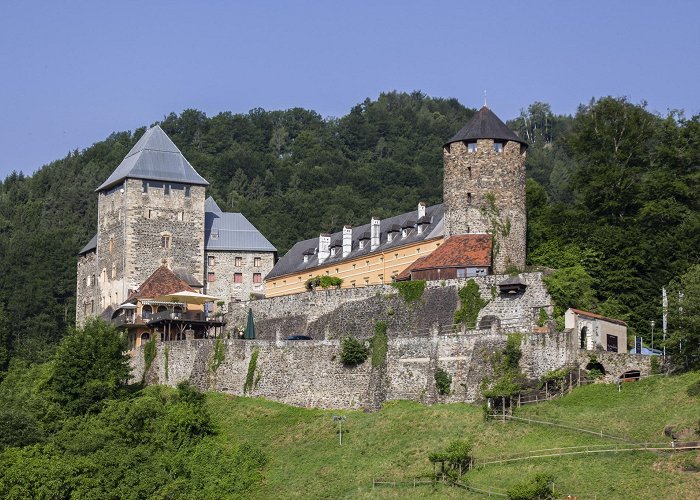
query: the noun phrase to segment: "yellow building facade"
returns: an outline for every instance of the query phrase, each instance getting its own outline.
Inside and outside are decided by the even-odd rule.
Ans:
[[[444,238],[440,236],[417,242],[376,251],[371,253],[316,267],[287,275],[282,275],[266,281],[266,297],[272,297],[306,292],[305,283],[309,278],[326,275],[341,278],[342,282],[341,288],[354,288],[380,284],[391,283],[393,278],[419,258],[427,256],[440,246]]]

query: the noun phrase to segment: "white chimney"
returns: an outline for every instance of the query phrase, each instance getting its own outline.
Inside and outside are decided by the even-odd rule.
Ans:
[[[324,262],[330,255],[330,251],[329,249],[331,237],[330,234],[320,234],[319,238],[318,253],[318,259],[319,263]]]
[[[351,253],[352,249],[352,226],[347,225],[343,228],[342,251],[342,257],[347,257]]]
[[[380,244],[380,219],[376,217],[372,217],[371,222],[371,231],[370,235],[371,237],[370,242],[371,248],[370,246],[371,251],[375,250]]]
[[[425,216],[426,208],[425,202],[422,202],[422,201],[418,203],[418,219],[419,219]]]

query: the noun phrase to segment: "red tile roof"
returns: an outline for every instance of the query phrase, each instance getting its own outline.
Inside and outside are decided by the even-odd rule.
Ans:
[[[594,313],[576,309],[570,308],[573,312],[579,315],[584,316],[591,318],[603,320],[611,323],[618,324],[624,326],[628,326],[627,323],[621,320],[607,317]]]
[[[195,290],[184,281],[176,276],[170,269],[165,266],[160,266],[157,270],[143,282],[139,288],[128,297],[127,302],[137,299],[153,299],[165,295],[183,291],[195,292]]]
[[[395,278],[398,280],[407,279],[413,271],[443,268],[491,267],[492,243],[492,236],[488,234],[465,234],[449,237],[440,246],[427,256],[418,259]]]

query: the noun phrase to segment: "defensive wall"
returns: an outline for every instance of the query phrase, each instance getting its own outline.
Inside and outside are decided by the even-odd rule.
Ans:
[[[386,401],[402,399],[425,403],[472,402],[480,399],[479,389],[483,378],[492,375],[492,367],[488,360],[491,354],[506,347],[507,335],[486,330],[477,333],[441,335],[435,325],[432,334],[425,336],[389,338],[386,359],[380,366],[373,366],[370,358],[357,367],[345,367],[340,360],[341,340],[287,341],[220,339],[187,340],[157,343],[157,352],[144,379],[145,360],[143,347],[131,351],[132,378],[173,386],[186,379],[202,390],[213,390],[244,396],[249,370],[251,386],[247,394],[297,406],[327,408],[378,408]],[[615,380],[624,372],[634,369],[649,375],[649,356],[583,351],[575,347],[575,340],[569,331],[551,334],[528,334],[522,336],[522,351],[521,368],[526,375],[535,378],[564,365],[585,367],[593,353],[606,369],[608,380]],[[453,377],[450,394],[438,395],[434,377],[439,367]],[[256,363],[251,363],[255,351]]]

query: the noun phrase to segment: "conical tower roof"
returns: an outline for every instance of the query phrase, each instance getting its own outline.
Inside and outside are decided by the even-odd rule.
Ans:
[[[95,191],[101,191],[122,182],[127,178],[141,179],[197,185],[209,185],[207,181],[199,175],[163,130],[157,125],[147,130],[105,182],[98,187]]]
[[[514,141],[527,146],[527,143],[521,139],[500,120],[487,106],[483,106],[472,119],[449,140],[445,145],[455,142],[462,141],[474,141],[480,139],[489,139],[509,141]]]

